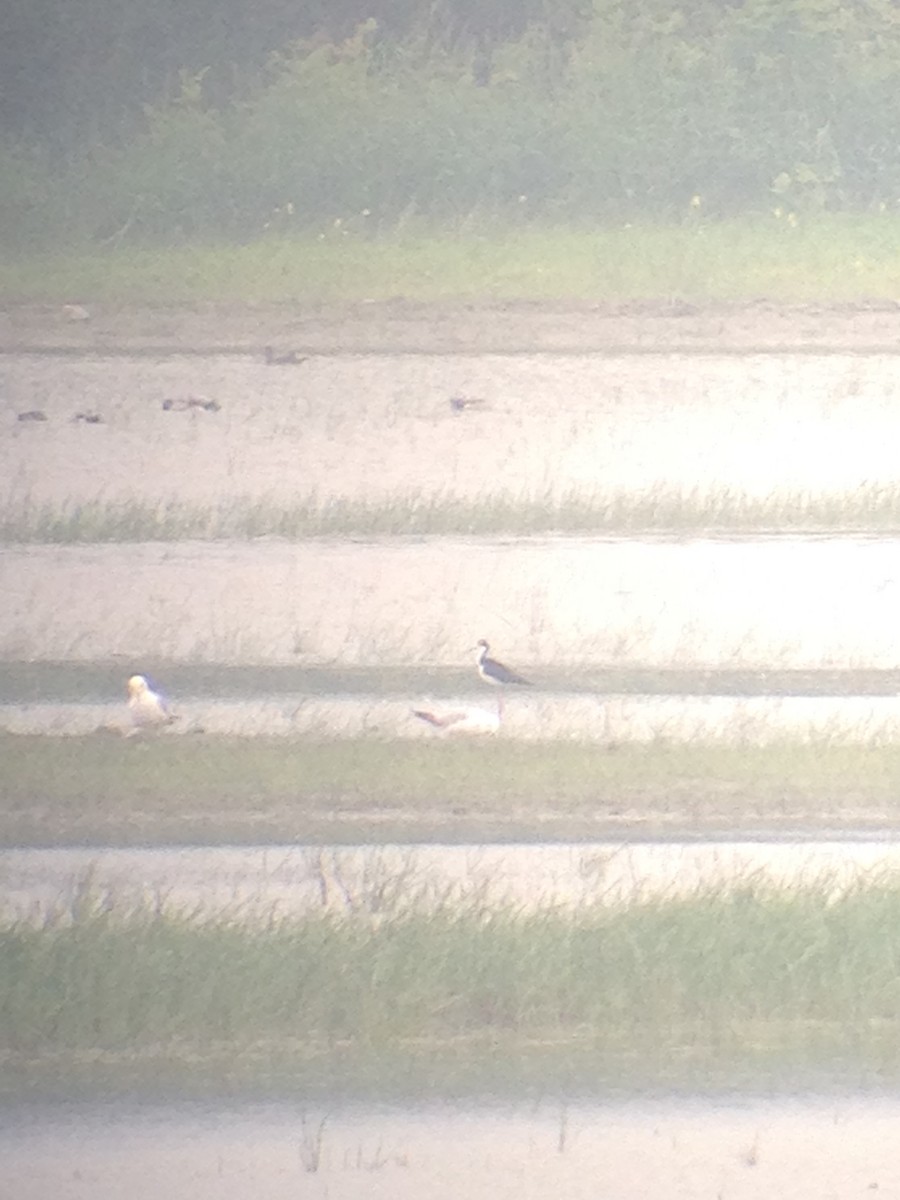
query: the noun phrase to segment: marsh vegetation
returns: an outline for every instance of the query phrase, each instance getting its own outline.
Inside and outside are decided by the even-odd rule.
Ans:
[[[425,902],[402,876],[372,879],[362,892],[337,891],[338,903],[300,915],[202,917],[172,913],[163,902],[125,905],[90,885],[42,920],[7,920],[0,932],[0,953],[14,968],[0,974],[0,1042],[6,1086],[66,1087],[86,1075],[114,1087],[163,1082],[184,1092],[227,1078],[234,1087],[365,1093],[377,1081],[378,1093],[520,1088],[532,1082],[584,1090],[618,1086],[683,1085],[696,1077],[779,1080],[795,1070],[834,1081],[878,1072],[882,1081],[896,1074],[900,890],[891,876],[834,890],[827,880],[783,889],[748,879],[678,897],[652,896],[627,904],[517,910],[448,896]]]
[[[900,487],[887,483],[866,483],[852,491],[828,493],[788,490],[756,496],[725,488],[683,490],[663,484],[647,489],[610,493],[520,496],[502,493],[475,500],[415,493],[380,499],[309,497],[282,504],[277,501],[236,496],[207,507],[173,499],[159,503],[141,501],[7,505],[0,517],[0,541],[18,544],[72,544],[182,541],[239,541],[272,536],[298,542],[312,538],[382,537],[586,535],[611,536],[714,536],[768,533],[877,533],[895,536],[900,529]]]
[[[900,749],[895,744],[775,741],[763,746],[698,742],[609,745],[555,740],[469,742],[380,740],[187,737],[125,740],[112,736],[56,738],[0,736],[5,773],[0,790],[0,841],[3,845],[230,843],[379,842],[529,840],[582,840],[604,835],[821,830],[845,823],[858,828],[895,828],[900,820]]]
[[[201,306],[212,302],[278,305],[409,300],[429,303],[470,299],[481,303],[598,301],[613,308],[653,299],[664,314],[691,315],[691,305],[753,304],[762,299],[789,304],[871,305],[876,297],[890,310],[896,291],[899,215],[888,210],[841,215],[813,210],[792,226],[771,211],[739,219],[682,222],[678,219],[573,228],[562,225],[512,230],[491,220],[466,222],[462,228],[438,223],[415,234],[396,229],[365,238],[351,229],[316,233],[266,233],[247,245],[221,240],[138,247],[123,245],[49,248],[26,256],[12,251],[5,263],[0,295],[9,301],[54,304],[69,296],[82,296],[100,304]],[[269,329],[281,315],[271,313]]]

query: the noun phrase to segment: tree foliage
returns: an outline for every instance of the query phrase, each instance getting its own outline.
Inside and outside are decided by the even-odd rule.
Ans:
[[[20,236],[37,224],[42,197],[59,227],[93,238],[213,233],[252,236],[277,224],[352,222],[374,229],[416,216],[441,220],[481,212],[570,221],[686,213],[693,203],[714,216],[781,203],[793,209],[894,205],[900,200],[900,8],[891,0],[436,0],[197,0],[188,6],[165,0],[7,0],[0,49],[0,167],[0,222]]]

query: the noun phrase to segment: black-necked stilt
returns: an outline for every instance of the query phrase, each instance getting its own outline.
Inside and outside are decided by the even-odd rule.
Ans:
[[[488,683],[501,688],[511,685],[526,686],[531,686],[530,681],[515,671],[489,656],[489,643],[484,639],[480,639],[476,645],[477,655],[477,668],[480,678]],[[498,696],[498,717],[503,714],[502,691]]]
[[[288,351],[280,353],[276,352],[272,346],[268,345],[264,348],[265,358],[266,365],[299,365],[306,361],[308,356],[299,354],[295,351]]]
[[[412,715],[432,726],[453,733],[492,734],[498,732],[500,725],[499,715],[478,707],[472,707],[441,712],[429,710],[412,710]]]
[[[134,729],[154,727],[170,724],[177,719],[170,711],[167,702],[163,696],[152,689],[144,675],[134,675],[127,680],[127,704]]]
[[[512,684],[517,685],[531,686],[530,681],[505,665],[489,656],[489,643],[484,639],[480,639],[476,645],[477,655],[477,667],[480,677],[486,682],[496,685],[504,686]]]

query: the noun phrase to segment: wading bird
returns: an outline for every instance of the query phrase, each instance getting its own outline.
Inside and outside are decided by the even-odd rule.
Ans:
[[[531,686],[530,681],[502,663],[489,656],[489,643],[484,639],[480,639],[476,645],[477,655],[477,670],[481,679],[490,684],[501,688],[512,685],[525,686]],[[498,718],[503,714],[502,691],[498,696]]]
[[[169,710],[168,704],[163,696],[152,689],[144,675],[134,675],[127,680],[127,703],[134,730],[161,726],[170,724],[177,719]]]

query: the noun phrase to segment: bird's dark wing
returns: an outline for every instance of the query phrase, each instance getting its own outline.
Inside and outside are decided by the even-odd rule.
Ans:
[[[530,681],[504,664],[491,659],[486,659],[484,665],[487,670],[500,682],[504,684],[515,684],[527,686],[531,686]]]

